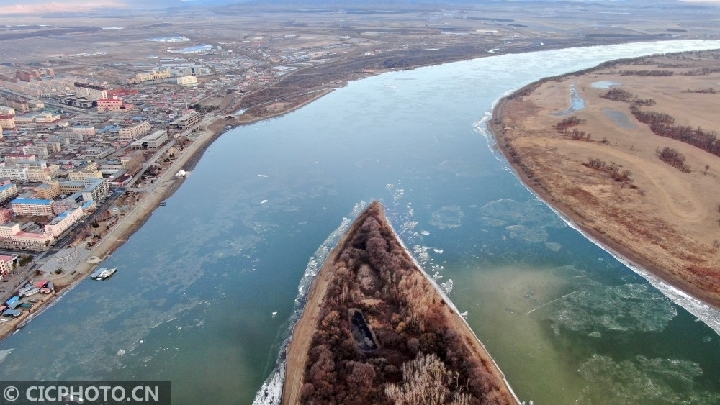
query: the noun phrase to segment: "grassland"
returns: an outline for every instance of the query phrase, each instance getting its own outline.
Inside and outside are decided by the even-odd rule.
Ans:
[[[720,305],[720,161],[716,136],[720,126],[717,112],[720,107],[720,71],[717,67],[720,52],[713,51],[651,57],[607,63],[595,69],[535,83],[504,99],[495,110],[491,126],[500,148],[526,184],[602,243],[627,257],[668,282],[715,306]],[[567,111],[572,86],[585,102],[585,108],[575,111]],[[598,88],[598,82],[613,82],[612,88]]]

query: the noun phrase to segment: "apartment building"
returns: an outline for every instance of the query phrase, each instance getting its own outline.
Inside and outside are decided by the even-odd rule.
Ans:
[[[105,112],[120,111],[123,107],[123,103],[121,99],[98,99],[97,102],[97,112]]]
[[[68,176],[69,181],[82,181],[86,179],[93,178],[102,178],[102,173],[99,171],[101,170],[85,168],[87,169],[69,171]]]
[[[67,210],[53,219],[49,224],[45,225],[45,234],[56,238],[72,226],[83,217],[84,213],[82,208],[79,206],[74,209]]]
[[[51,205],[52,201],[47,199],[16,198],[11,203],[11,207],[15,215],[40,216],[52,216],[53,214]]]
[[[0,202],[3,202],[18,195],[19,192],[17,186],[13,183],[8,183],[1,186],[0,187]]]
[[[60,192],[64,194],[78,194],[78,196],[82,196],[82,201],[88,201],[90,200],[99,201],[105,198],[109,193],[109,185],[106,179],[102,178],[88,178],[81,181],[67,181],[59,183]]]
[[[146,121],[129,127],[120,128],[119,135],[120,139],[129,140],[136,139],[145,135],[149,133],[151,129],[150,123]]]
[[[179,85],[188,87],[197,86],[198,82],[196,76],[194,76],[188,75],[190,76],[186,76],[178,77],[176,80],[177,84]]]
[[[51,200],[60,195],[60,189],[58,181],[53,181],[41,184],[34,188],[35,194],[39,199],[44,199]]]
[[[96,132],[95,128],[92,126],[80,126],[76,127],[72,127],[70,131],[74,134],[78,134],[83,136],[93,136],[97,133]]]
[[[151,150],[160,148],[169,139],[166,130],[160,130],[153,133],[131,143],[131,147],[134,149],[151,149]]]
[[[139,73],[135,75],[135,77],[128,80],[128,83],[133,84],[149,81],[160,81],[165,79],[170,78],[171,74],[170,70],[168,69],[161,71],[153,70],[152,72],[146,73]]]
[[[106,87],[93,85],[87,83],[83,83],[75,82],[74,87],[75,96],[79,98],[84,98],[90,101],[95,101],[108,98],[107,91]]]
[[[201,115],[195,111],[191,111],[191,112],[184,114],[169,124],[170,128],[180,130],[184,130],[192,127],[198,124],[201,120]]]
[[[49,156],[49,151],[47,146],[41,145],[32,145],[28,146],[23,146],[22,149],[24,155],[34,155],[38,158],[43,159],[47,159]]]
[[[13,216],[13,211],[10,209],[0,208],[0,224],[4,224],[8,223],[12,220]]]
[[[16,127],[15,118],[15,114],[0,114],[0,127],[4,128],[5,129],[13,129]]]
[[[49,246],[53,239],[51,235],[43,233],[24,232],[20,230],[20,225],[16,223],[0,225],[0,241],[19,248],[44,249]]]
[[[18,255],[0,255],[0,280],[4,276],[8,274],[17,266],[18,262]]]

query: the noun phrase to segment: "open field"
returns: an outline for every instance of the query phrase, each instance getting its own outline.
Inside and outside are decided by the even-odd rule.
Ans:
[[[391,69],[403,69],[494,54],[588,45],[668,39],[718,38],[714,22],[720,19],[720,7],[670,2],[652,7],[633,3],[564,4],[533,2],[525,4],[502,3],[477,6],[465,4],[429,5],[384,5],[381,10],[375,5],[348,5],[282,6],[236,5],[217,7],[190,6],[163,10],[108,11],[74,15],[63,14],[38,16],[0,16],[0,49],[8,76],[16,68],[28,65],[53,68],[57,74],[74,75],[121,86],[136,73],[160,67],[163,63],[194,63],[209,66],[211,72],[199,78],[200,83],[226,80],[219,92],[226,100],[227,108],[253,108],[252,115],[264,115],[263,106],[340,86],[348,81]],[[228,78],[247,76],[249,71],[270,73],[273,69],[283,69],[284,74],[262,86],[253,86],[238,92]],[[172,53],[184,48],[211,44],[214,50],[198,53]],[[163,42],[152,39],[175,37],[180,42]]]
[[[498,105],[491,125],[499,146],[525,183],[600,241],[676,286],[716,306],[720,305],[720,158],[713,148],[720,125],[717,114],[720,104],[720,72],[717,68],[719,51],[653,57],[605,64],[596,69],[531,85],[504,100]],[[584,99],[585,107],[576,111],[567,111],[572,87]],[[695,134],[678,140],[668,137],[668,130]],[[650,116],[657,121],[653,127],[639,120]],[[700,145],[692,139],[701,136],[707,145]]]

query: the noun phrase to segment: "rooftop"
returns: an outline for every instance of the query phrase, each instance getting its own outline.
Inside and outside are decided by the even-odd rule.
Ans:
[[[20,198],[16,198],[10,203],[15,204],[25,204],[46,205],[50,205],[52,200],[42,199]]]

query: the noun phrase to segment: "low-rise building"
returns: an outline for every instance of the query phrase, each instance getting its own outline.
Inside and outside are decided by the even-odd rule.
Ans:
[[[18,195],[18,190],[17,186],[13,183],[8,183],[1,186],[0,187],[0,202],[3,202]]]
[[[98,112],[120,111],[123,107],[123,103],[121,99],[101,99],[97,101],[97,108]]]
[[[119,135],[120,139],[131,140],[136,139],[145,135],[149,133],[151,129],[151,126],[149,122],[146,121],[129,127],[124,127],[119,130]]]
[[[16,127],[15,120],[15,115],[13,114],[0,114],[0,127],[7,129],[13,129]]]
[[[52,216],[53,214],[51,205],[52,201],[47,199],[16,198],[10,204],[15,215],[40,216]]]
[[[41,184],[34,189],[35,193],[38,198],[43,199],[52,200],[60,194],[60,189],[58,181],[49,181],[51,182]]]
[[[18,255],[9,256],[11,255],[0,255],[0,280],[4,276],[8,274],[17,266],[18,262]]]
[[[191,112],[184,114],[169,124],[169,128],[180,130],[184,130],[192,127],[198,124],[201,120],[201,116],[198,112],[190,110]]]
[[[4,163],[9,167],[13,167],[17,162],[22,161],[33,161],[37,160],[35,155],[15,154],[7,154],[4,159]]]
[[[134,149],[157,149],[161,147],[169,139],[166,130],[160,130],[148,135],[147,135],[142,138],[131,143],[131,147]]]
[[[59,114],[53,114],[49,112],[42,112],[44,113],[39,113],[35,114],[35,117],[34,122],[39,123],[54,123],[60,121],[61,117]]]
[[[184,86],[189,87],[197,86],[198,81],[196,76],[187,75],[189,76],[183,76],[176,79],[177,84]]]
[[[10,209],[0,208],[0,224],[4,224],[8,223],[12,220],[13,216],[13,213],[12,209]]]
[[[55,238],[59,237],[64,232],[72,226],[83,217],[84,213],[82,208],[79,206],[74,209],[68,210],[54,218],[49,224],[45,225],[45,234],[49,235]]]
[[[128,83],[133,84],[149,81],[160,81],[165,79],[170,78],[171,74],[170,70],[168,69],[161,71],[153,70],[152,72],[146,73],[139,73],[135,75],[135,77],[128,80]]]
[[[23,154],[28,155],[34,155],[38,158],[43,159],[47,159],[49,156],[49,151],[47,146],[41,145],[30,145],[28,146],[23,146],[22,148]]]
[[[82,181],[89,178],[102,178],[102,174],[100,170],[94,169],[83,169],[81,170],[73,170],[68,173],[68,179],[71,181]]]
[[[102,99],[107,99],[107,89],[102,86],[93,85],[88,83],[83,83],[75,82],[74,85],[75,96],[79,98],[84,98],[90,101],[96,101]]]
[[[103,159],[115,152],[115,148],[111,146],[106,147],[95,147],[87,148],[83,155],[85,159],[93,159],[98,160]]]
[[[80,126],[76,127],[72,127],[71,129],[72,133],[81,135],[86,136],[92,136],[96,134],[96,129],[92,126]]]

